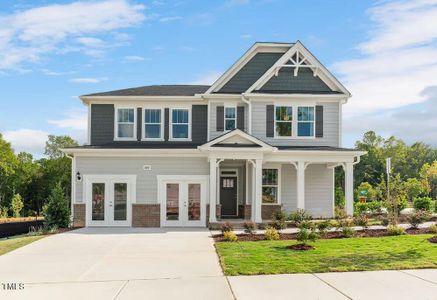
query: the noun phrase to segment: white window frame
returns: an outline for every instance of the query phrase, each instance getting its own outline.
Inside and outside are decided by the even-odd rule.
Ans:
[[[278,184],[276,185],[266,185],[262,184],[262,188],[265,187],[277,187],[277,202],[275,203],[262,203],[262,205],[281,205],[281,165],[271,164],[264,164],[262,168],[263,170],[268,169],[276,169],[278,173],[278,177],[277,175],[278,180]]]
[[[114,110],[114,141],[133,141],[137,140],[137,108],[135,107],[126,107],[122,106],[118,107],[116,106]],[[120,110],[121,109],[133,109],[134,111],[133,131],[133,137],[119,137],[118,134],[118,123],[119,125],[118,118],[118,110]]]
[[[224,118],[224,131],[227,132],[231,131],[237,128],[237,106],[224,106],[224,112],[223,110]],[[235,117],[233,118],[226,118],[226,109],[229,108],[233,108],[235,111]],[[228,130],[226,128],[226,120],[235,120],[235,125],[234,129]]]
[[[295,127],[294,121],[295,119],[295,108],[293,105],[287,104],[276,104],[274,107],[274,137],[278,139],[289,139],[295,137],[294,129]],[[276,111],[277,107],[291,107],[292,109],[292,120],[290,121],[277,121],[276,118]],[[291,123],[291,136],[281,136],[277,135],[276,126],[277,122],[282,123]]]
[[[142,141],[164,141],[164,121],[165,123],[164,109],[161,107],[143,107],[142,110],[142,119],[143,117],[142,126]],[[145,111],[148,110],[160,110],[160,118],[161,122],[159,123],[146,123],[149,124],[153,124],[155,125],[160,124],[160,137],[158,138],[147,138],[145,135],[146,131],[145,128],[146,124],[145,117]]]
[[[295,103],[283,102],[279,102],[274,104],[274,139],[288,139],[290,140],[315,139],[316,110],[316,105],[312,103],[311,104],[301,103],[303,102]],[[293,120],[292,121],[292,136],[278,136],[276,132],[276,107],[285,107],[283,106],[292,107],[292,116]],[[313,132],[313,136],[298,136],[298,107],[313,107],[314,111]],[[309,121],[300,121],[303,122],[311,122]]]
[[[296,115],[296,137],[301,138],[309,138],[311,139],[315,137],[315,126],[316,114],[316,110],[314,105],[299,105],[295,107],[297,108]],[[313,121],[299,121],[298,118],[298,109],[305,107],[313,108]],[[312,129],[313,135],[311,136],[299,136],[298,131],[298,127],[299,123],[313,123],[313,131]]]
[[[191,131],[192,123],[191,119],[192,121],[191,111],[192,113],[191,107],[174,107],[169,109],[169,141],[190,141],[192,140]],[[173,118],[172,118],[174,109],[175,110],[188,110],[188,138],[174,138],[173,135]],[[178,124],[187,124],[187,123],[175,123]]]

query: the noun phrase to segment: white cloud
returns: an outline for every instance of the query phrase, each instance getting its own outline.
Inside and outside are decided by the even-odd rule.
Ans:
[[[41,69],[41,72],[46,75],[49,76],[59,76],[73,74],[76,72],[72,71],[64,72],[55,71],[48,69]]]
[[[70,82],[77,83],[99,83],[108,80],[108,78],[106,77],[93,78],[91,77],[87,77],[85,78],[73,78],[69,80]]]
[[[129,56],[124,56],[123,60],[124,59],[126,61],[136,61],[136,62],[140,61],[144,61],[145,59],[145,58],[141,56],[131,55]]]
[[[163,23],[167,23],[175,21],[182,19],[182,17],[180,16],[173,16],[169,17],[163,17],[159,18],[159,21]]]
[[[65,118],[61,119],[53,120],[48,120],[49,125],[50,124],[55,125],[60,128],[66,128],[76,130],[86,130],[87,128],[87,111],[83,109],[79,110],[72,110],[65,113]]]
[[[199,85],[210,85],[216,81],[222,74],[222,72],[216,71],[211,71],[203,75],[198,76],[194,81],[190,82],[190,84]]]
[[[11,143],[12,146],[16,152],[26,151],[32,154],[36,157],[40,157],[44,154],[45,143],[48,138],[48,133],[44,131],[40,130],[26,129],[17,129],[19,130],[4,131],[4,139]]]
[[[1,15],[0,20],[0,69],[12,69],[25,62],[35,62],[43,55],[60,51],[70,50],[77,50],[73,47],[68,47],[68,43],[76,42],[83,46],[101,46],[97,38],[90,35],[107,33],[139,24],[147,18],[143,15],[144,5],[132,4],[127,0],[105,0],[101,1],[85,2],[79,1],[68,4],[56,4],[23,10],[7,15]],[[79,48],[79,51],[87,49]]]
[[[250,34],[245,34],[241,35],[241,38],[244,39],[248,39],[252,38],[252,35]]]
[[[77,38],[77,41],[85,46],[90,47],[95,47],[99,48],[105,46],[105,45],[104,41],[98,38],[88,37],[79,37],[81,38]]]

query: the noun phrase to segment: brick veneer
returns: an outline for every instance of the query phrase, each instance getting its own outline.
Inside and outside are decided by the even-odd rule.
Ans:
[[[137,204],[132,204],[132,227],[160,227],[160,204],[141,204],[135,203]]]
[[[81,227],[85,227],[86,207],[86,205],[81,203],[82,204],[73,204],[73,227],[77,228]]]
[[[250,220],[251,218],[251,205],[246,205],[248,204],[244,205],[244,211],[243,218],[246,220]]]
[[[271,220],[272,218],[273,213],[274,213],[281,210],[283,206],[279,205],[272,205],[268,204],[270,205],[262,205],[262,213],[261,211],[262,219],[265,220]]]
[[[221,216],[221,206],[222,205],[218,204],[216,206],[216,217],[218,220]],[[206,207],[206,224],[210,223],[209,222],[209,204],[207,204]]]

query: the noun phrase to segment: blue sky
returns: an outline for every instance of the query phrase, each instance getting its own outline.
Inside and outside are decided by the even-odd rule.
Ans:
[[[344,83],[354,96],[346,106],[344,113],[344,146],[350,146],[366,131],[372,129],[384,135],[395,134],[411,142],[420,139],[432,144],[437,144],[437,67],[437,1],[300,1],[260,0],[194,1],[137,1],[111,0],[89,1],[4,1],[0,1],[0,85],[2,92],[0,103],[0,130],[18,151],[25,149],[40,157],[47,134],[68,134],[84,142],[86,122],[84,107],[76,96],[86,93],[153,84],[190,83],[211,83],[256,41],[274,41],[287,42],[300,40]],[[418,121],[422,128],[414,128]]]

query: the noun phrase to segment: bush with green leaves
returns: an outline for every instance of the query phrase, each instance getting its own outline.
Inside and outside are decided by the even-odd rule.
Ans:
[[[343,189],[339,186],[335,188],[335,206],[337,207],[344,208],[345,204],[345,197]]]
[[[281,230],[286,228],[286,215],[284,211],[283,210],[279,210],[279,211],[274,212],[272,216],[272,221],[270,224],[271,227],[273,227],[278,230]]]
[[[223,233],[223,238],[225,241],[234,242],[238,240],[238,238],[235,232],[233,231],[227,231]]]
[[[418,210],[409,215],[408,215],[407,219],[412,228],[416,229],[420,226],[419,225],[427,221],[430,217],[430,213],[424,210]]]
[[[434,200],[434,212],[437,213],[437,200]]]
[[[346,216],[347,216],[344,208],[340,207],[335,207],[334,211],[335,215],[335,219],[337,220],[346,218]]]
[[[57,183],[51,193],[46,204],[43,209],[43,213],[45,217],[46,223],[50,226],[56,226],[61,228],[65,228],[69,226],[70,222],[70,210],[62,188],[61,183]]]
[[[290,213],[289,220],[293,222],[296,226],[299,226],[299,224],[305,221],[313,220],[312,219],[312,215],[304,210],[302,209],[298,209],[297,211]]]
[[[380,201],[372,201],[367,203],[367,207],[370,212],[374,214],[378,214],[382,213],[382,202]]]
[[[389,225],[387,228],[389,235],[394,236],[401,235],[405,234],[405,229],[402,227],[394,225]]]
[[[243,224],[244,232],[248,234],[252,234],[256,233],[256,224],[254,222],[248,221]]]
[[[224,232],[229,232],[234,230],[234,229],[231,223],[227,222],[224,223],[220,225],[222,226],[220,226],[222,234],[226,233]]]
[[[437,234],[437,224],[432,224],[428,229],[429,231],[435,234]]]
[[[363,214],[367,213],[369,209],[368,207],[368,203],[362,202],[355,202],[354,205],[354,210],[356,214]]]
[[[429,197],[415,197],[413,203],[413,207],[417,210],[423,210],[431,212],[433,211],[433,200]]]
[[[323,220],[325,221],[318,222],[316,223],[316,227],[318,231],[321,236],[326,236],[327,232],[332,228],[332,224],[330,220]]]
[[[23,209],[24,205],[23,200],[20,194],[16,193],[12,198],[11,204],[11,208],[13,215],[13,217],[20,217],[21,210]]]
[[[8,216],[8,212],[10,210],[6,207],[0,206],[0,218],[7,218]]]
[[[342,229],[341,230],[343,237],[348,238],[349,238],[353,237],[355,233],[355,229],[352,227],[348,226],[344,226],[340,228]]]
[[[307,228],[300,225],[299,230],[296,236],[296,240],[300,242],[301,244],[306,245],[308,242],[309,241],[315,242],[319,237],[319,236],[314,227],[310,229]]]
[[[363,214],[358,214],[360,215],[355,216],[353,221],[356,226],[360,226],[364,228],[368,228],[369,224],[369,220],[367,216]]]
[[[269,240],[279,240],[280,238],[278,231],[275,228],[271,227],[267,227],[264,234],[266,239]]]

